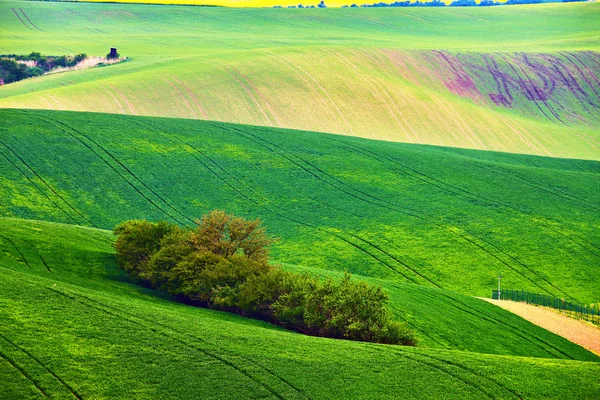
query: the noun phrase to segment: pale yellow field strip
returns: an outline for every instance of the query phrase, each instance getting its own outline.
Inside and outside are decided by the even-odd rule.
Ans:
[[[557,311],[525,303],[502,300],[482,299],[503,308],[549,331],[561,336],[574,343],[578,344],[596,354],[600,356],[600,328],[587,322],[574,319]]]

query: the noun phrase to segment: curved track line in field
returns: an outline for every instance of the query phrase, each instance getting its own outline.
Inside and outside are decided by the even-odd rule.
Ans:
[[[125,171],[131,178],[138,182],[167,206],[181,216],[193,223],[195,222],[177,210],[136,176],[123,164],[119,161],[109,152],[88,136],[73,128],[57,120],[47,117],[51,121],[64,127],[64,129],[40,117],[36,118],[61,130],[91,151],[104,163],[120,177],[135,191],[145,199],[152,205],[174,221],[184,226],[187,225],[177,218],[173,216],[140,190],[112,165],[88,144],[84,141],[73,134],[68,132],[65,128],[73,131],[84,137],[96,146]]]
[[[36,188],[38,192],[42,195],[64,214],[69,219],[77,224],[78,222],[74,217],[67,212],[49,197],[35,182],[33,182],[31,178],[3,153],[1,151],[0,154],[18,171],[19,171],[22,176],[32,185]]]
[[[535,277],[540,278],[550,286],[559,292],[569,297],[574,298],[564,292],[546,279],[539,276],[536,272],[502,249],[473,232],[453,226],[447,226],[437,222],[433,216],[423,213],[422,216],[409,209],[404,209],[398,208],[395,204],[380,200],[380,201],[395,207],[395,208],[386,207],[376,203],[372,204],[387,208],[432,224],[442,230],[461,238],[506,266],[545,292],[552,294],[548,290],[544,288],[515,268],[506,261],[490,251],[483,245],[476,242],[478,240],[523,267]]]
[[[219,362],[224,365],[228,366],[260,386],[279,399],[285,398],[271,387],[254,376],[244,368],[237,365],[223,356],[212,351],[197,345],[191,344],[182,339],[167,333],[167,332],[139,321],[150,322],[142,318],[129,314],[129,318],[122,317],[119,313],[124,311],[106,305],[79,294],[67,294],[57,289],[45,287],[46,289],[83,305],[119,319],[132,325],[137,326],[171,340],[185,347],[190,350],[196,351]],[[164,328],[165,326],[154,321],[152,323]],[[176,333],[179,333],[170,327],[166,327],[168,329]],[[213,346],[222,351],[224,350],[218,346],[213,345]],[[208,343],[199,338],[196,338],[204,343]],[[94,305],[89,303],[101,304],[100,306]],[[240,355],[239,358],[244,358]],[[85,299],[86,301],[80,299]]]
[[[172,327],[154,320],[150,320],[146,318],[134,315],[115,306],[110,306],[99,301],[86,296],[73,294],[74,296],[78,296],[92,303],[94,303],[113,311],[117,314],[120,313],[134,317],[144,322],[148,322],[170,330],[178,334],[211,346],[225,353],[228,353],[229,356],[237,357],[251,364],[256,366],[266,372],[273,377],[291,388],[299,394],[308,399],[309,397],[296,387],[284,378],[268,369],[257,362],[241,354],[234,353],[234,352],[196,336],[191,335],[184,331],[180,331]]]
[[[99,84],[95,85],[99,87],[100,87],[110,95],[116,103],[120,109],[122,114],[126,114],[124,109],[123,108],[120,103],[114,95],[113,93],[103,86]]]
[[[0,338],[7,342],[36,362],[39,365],[56,379],[63,387],[69,391],[72,396],[79,400],[81,400],[80,395],[68,384],[59,376],[55,373],[43,363],[36,357],[28,351],[10,340],[4,335],[0,334]]]
[[[322,92],[329,100],[336,110],[341,119],[347,127],[350,133],[350,135],[355,136],[352,128],[349,124],[341,111],[336,103],[322,85],[318,83],[318,82],[314,77],[293,61],[288,58],[284,56],[278,56],[285,60],[289,63],[293,65],[301,72],[313,81],[314,83]]]
[[[36,245],[28,241],[25,241],[29,246],[36,254],[39,258],[45,268],[48,272],[53,273],[52,269],[50,267],[47,263],[45,259],[43,258]]]
[[[498,387],[502,390],[504,390],[514,396],[518,399],[522,399],[521,395],[517,392],[494,379],[486,375],[482,374],[477,370],[463,365],[459,363],[436,357],[429,354],[421,353],[411,353],[412,356],[420,357],[429,359],[437,361],[450,366],[456,368],[487,381],[490,382]],[[407,351],[397,347],[393,347],[395,348],[386,349],[386,351],[392,351],[404,357],[407,353]],[[496,392],[491,395],[487,394],[489,398],[491,396],[492,399],[496,399],[498,395]],[[471,383],[472,387],[476,385],[475,383]]]
[[[360,196],[371,197],[380,202],[385,202],[357,189],[351,187],[344,182],[328,174],[314,165],[290,151],[286,150],[281,147],[258,136],[234,127],[230,127],[230,131],[240,132],[244,135],[249,136],[254,138],[254,142],[267,149],[274,152],[311,175],[328,185],[348,195],[364,202],[370,203],[396,212],[407,213],[406,211],[376,203],[371,200],[366,200]],[[416,275],[435,286],[440,287],[434,281],[420,273],[380,247],[354,234],[348,234],[367,244],[381,252],[412,272]],[[360,194],[358,195],[343,188],[344,186]],[[329,179],[339,183],[339,185],[323,178],[328,177]],[[301,161],[295,161],[292,157],[296,158]],[[317,172],[311,171],[311,168],[317,171]],[[303,164],[309,165],[306,168]]]
[[[204,119],[208,119],[207,113],[205,111],[191,90],[182,82],[173,76],[169,74],[164,74],[174,80],[178,84],[185,89],[196,105],[203,115]]]
[[[2,235],[0,235],[0,239],[3,239],[7,241],[17,252],[20,257],[28,268],[33,269],[24,255],[14,241],[10,238],[6,236]]]
[[[414,136],[414,139],[407,135],[414,143],[422,144],[423,142],[415,131],[412,126],[405,117],[403,112],[401,112],[399,107],[396,101],[392,97],[390,93],[387,89],[378,82],[377,79],[372,78],[372,80],[386,96],[394,107],[402,119],[406,127],[407,126]],[[379,67],[380,64],[374,55],[364,51],[365,56],[373,63]],[[357,51],[353,51],[354,54],[357,54]],[[403,100],[406,102],[406,99]]]
[[[273,204],[271,200],[254,191],[253,189],[237,178],[231,173],[223,168],[205,153],[188,143],[177,139],[208,160],[220,170],[236,182],[238,186],[233,185],[216,171],[196,156],[192,156],[216,177],[220,180],[242,198],[252,203],[268,212],[281,218],[299,225],[304,226],[327,235],[335,237],[354,248],[387,267],[395,273],[400,275],[407,280],[417,284],[418,282],[399,271],[387,262],[383,260],[378,256],[358,245],[347,238],[343,237],[340,233],[324,228],[312,225],[302,220],[302,218],[294,215],[294,213],[287,210],[283,210],[280,206]],[[243,187],[255,197],[263,201],[261,204],[256,200],[242,192],[238,187]],[[372,247],[373,244],[349,232],[348,235]],[[270,203],[272,208],[268,207],[263,203]],[[166,132],[161,130],[162,135],[166,137]],[[136,120],[137,125],[143,125]],[[384,253],[392,258],[389,253]],[[161,131],[154,131],[161,134]],[[439,285],[431,282],[435,286]],[[247,139],[253,141],[252,139]]]
[[[126,96],[118,89],[112,85],[107,83],[107,86],[114,90],[116,92],[122,97],[130,111],[132,115],[137,115],[137,114],[131,104],[128,100]]]
[[[47,105],[48,109],[54,109],[54,107],[52,107],[52,105],[44,96],[40,95],[39,98]]]
[[[507,119],[499,115],[496,115],[500,121],[507,126],[508,126],[511,131],[528,147],[535,153],[533,154],[540,154],[543,152],[539,148],[535,146],[532,142],[528,140],[526,136],[519,131],[508,122]],[[548,152],[547,149],[546,152]]]
[[[283,127],[279,119],[276,114],[273,110],[270,104],[256,86],[250,81],[248,77],[242,74],[239,70],[232,66],[228,66],[243,79],[248,83],[254,92],[258,94],[258,95],[263,101],[266,105],[270,112],[272,116],[276,121],[279,127]]]
[[[226,66],[221,64],[216,65],[222,70],[234,77],[234,78],[238,83],[245,91],[252,100],[252,101],[259,109],[270,127],[274,125],[267,115],[263,108],[254,96],[251,91],[240,79],[237,75],[232,68],[232,71],[228,70]]]
[[[391,115],[398,125],[398,126],[404,133],[405,137],[407,137],[410,141],[414,143],[415,139],[411,137],[409,133],[401,123],[394,112],[391,107],[388,103],[384,98],[381,93],[373,84],[369,78],[363,73],[347,58],[333,50],[324,49],[322,50],[331,55],[341,62],[347,68],[352,71],[368,84],[371,88],[371,94],[375,97],[380,99],[383,103],[387,109],[389,114]],[[386,94],[390,100],[393,104],[393,100]],[[395,110],[399,113],[397,106]]]
[[[46,187],[64,203],[68,207],[85,221],[89,223],[93,226],[90,220],[88,219],[75,208],[68,202],[49,184],[17,153],[11,148],[7,145],[4,142],[0,141],[0,145],[4,146],[7,149],[34,175],[35,175],[37,179],[41,181],[44,185]]]
[[[470,143],[471,141],[472,148],[481,148],[477,146],[473,140],[462,127],[459,123],[458,121],[452,114],[444,104],[444,101],[440,99],[434,98],[433,97],[433,101],[441,107],[450,118],[451,118],[455,125],[459,130],[464,138],[466,138]]]
[[[29,268],[32,268],[28,261],[25,257],[24,254],[12,239],[4,235],[0,234],[0,239],[4,239],[10,243],[18,253],[21,258]],[[36,254],[40,259],[43,265],[48,272],[53,273],[53,272],[50,268],[37,249],[37,247],[28,241],[24,240],[28,245]]]
[[[19,8],[22,14],[31,25],[36,29],[41,32],[44,32],[34,24],[33,23],[22,9],[23,8]]]
[[[25,23],[18,14],[16,10],[13,8],[11,8],[14,14],[19,20],[23,26],[24,26],[30,30],[34,30],[32,28],[25,24]]]
[[[600,328],[585,322],[576,319],[552,309],[525,303],[503,300],[481,299],[513,313],[527,320],[536,325],[541,327],[583,347],[600,356]]]
[[[595,80],[598,85],[600,85],[600,82],[593,72],[589,68],[578,56],[570,52],[565,51],[561,52],[566,59],[573,64],[579,73],[598,98],[600,98],[600,94],[597,92],[592,83],[590,83],[583,72],[577,64],[568,57],[570,56],[576,60],[585,68],[591,77]]]
[[[514,212],[536,218],[545,228],[580,246],[585,250],[597,257],[600,257],[600,255],[589,249],[572,237],[575,233],[566,234],[551,226],[552,220],[546,221],[546,219],[541,217],[535,216],[531,213],[505,203],[479,195],[455,185],[452,185],[444,181],[427,174],[421,172],[393,158],[375,153],[366,149],[351,145],[346,146],[356,152],[361,153],[384,164],[388,161],[395,165],[402,166],[398,170],[414,179],[433,186],[443,191],[469,199],[473,199],[487,203],[489,205],[502,207],[510,210]],[[575,196],[571,196],[581,200],[586,200]],[[600,211],[600,206],[594,209]],[[587,243],[595,247],[594,245],[582,239]],[[576,204],[583,205],[577,201]],[[594,207],[591,203],[589,207]],[[433,183],[429,180],[437,182]]]
[[[482,374],[476,369],[471,368],[452,361],[441,358],[436,357],[429,354],[420,353],[419,356],[428,358],[439,361],[445,364],[451,365],[457,368],[461,369],[474,375],[484,379],[494,384],[513,395],[518,399],[522,400],[523,398],[518,392],[506,386],[493,378]],[[493,397],[496,398],[496,396]]]
[[[0,358],[5,360],[15,369],[27,380],[33,385],[42,396],[46,398],[50,398],[43,388],[37,384],[37,382],[28,374],[26,370],[22,368],[14,361],[6,355],[0,350]]]
[[[344,131],[343,127],[331,109],[327,104],[321,93],[308,81],[304,75],[300,73],[297,69],[293,67],[285,61],[284,61],[278,56],[276,56],[269,52],[265,50],[263,50],[267,55],[285,66],[292,71],[305,82],[308,87],[316,94],[323,104],[325,110],[331,115],[332,119],[338,127],[341,133],[345,132]]]
[[[424,296],[440,301],[444,301],[450,306],[474,317],[479,320],[483,320],[493,325],[498,325],[500,329],[508,329],[515,335],[532,344],[554,357],[560,358],[555,353],[563,356],[569,359],[575,359],[568,354],[564,352],[552,344],[543,339],[524,330],[517,326],[513,325],[486,313],[468,304],[442,292],[439,293],[439,297],[429,292],[421,291]],[[448,300],[440,299],[442,297]]]
[[[338,179],[327,174],[323,171],[293,153],[290,154],[320,172],[324,175],[357,192],[367,197],[375,199],[375,201],[369,200],[341,188],[337,185],[327,181],[320,175],[313,172],[289,158],[285,156],[281,150],[285,151],[278,146],[245,131],[232,127],[233,130],[240,131],[257,139],[270,143],[270,145],[281,149],[278,153],[289,161],[330,186],[362,201],[393,211],[401,213],[432,224],[448,234],[452,234],[466,241],[479,249],[520,275],[545,292],[552,294],[548,290],[544,288],[515,268],[497,255],[486,249],[484,245],[476,242],[478,240],[486,244],[524,267],[535,276],[539,277],[534,271],[503,250],[478,236],[478,235],[467,230],[452,226],[446,226],[436,222],[434,217],[426,214],[420,215],[411,210],[401,208],[392,203],[390,203],[351,187]],[[420,274],[402,262],[401,264],[432,284],[439,287],[436,283]],[[269,146],[256,142],[262,146],[273,151]],[[551,284],[550,285],[562,293],[558,288]],[[393,258],[390,253],[384,253],[389,256]]]
[[[186,105],[189,110],[190,110],[194,117],[194,119],[198,119],[198,116],[185,97],[181,91],[170,81],[166,78],[162,76],[159,77],[164,80],[166,82],[178,93],[180,97]]]
[[[58,107],[60,110],[64,110],[64,109],[61,103],[53,96],[49,94],[46,95],[55,102],[57,103]]]
[[[408,277],[378,256],[345,238],[339,232],[332,232],[331,230],[309,224],[302,220],[301,217],[294,216],[294,213],[287,210],[283,210],[275,204],[270,205],[276,209],[272,209],[257,201],[245,194],[237,187],[230,183],[217,172],[196,157],[195,158],[215,176],[233,190],[237,194],[244,199],[253,203],[258,207],[263,209],[272,214],[289,221],[329,235],[337,238],[354,248],[374,259],[378,262],[384,265],[407,280],[418,284],[413,278]],[[222,167],[206,154],[188,143],[182,142],[207,159],[224,173],[230,177],[237,183],[239,187],[243,187],[256,197],[267,203],[272,203],[271,200],[255,192],[255,191]],[[347,234],[369,245],[373,246],[371,243],[353,234]],[[434,286],[438,285],[432,282]],[[294,218],[290,217],[291,214]]]

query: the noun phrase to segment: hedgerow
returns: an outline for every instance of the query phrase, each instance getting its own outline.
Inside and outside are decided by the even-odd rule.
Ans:
[[[360,341],[394,344],[416,345],[414,335],[404,324],[394,321],[386,307],[389,297],[382,289],[359,281],[354,281],[347,272],[339,283],[331,279],[321,280],[306,274],[291,273],[269,263],[268,247],[274,240],[267,235],[259,220],[248,220],[214,210],[198,222],[195,228],[183,228],[165,221],[155,222],[132,220],[121,223],[114,229],[117,239],[115,244],[119,266],[131,276],[140,279],[147,285],[203,307],[232,312],[271,322],[308,335]]]

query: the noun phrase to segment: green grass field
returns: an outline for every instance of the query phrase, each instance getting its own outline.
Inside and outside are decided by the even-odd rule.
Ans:
[[[0,54],[106,54],[112,46],[131,59],[116,65],[48,75],[0,87],[0,399],[70,398],[85,399],[299,399],[600,399],[600,357],[478,297],[490,297],[501,273],[503,287],[553,295],[585,304],[600,302],[600,4],[594,3],[494,7],[294,10],[213,8],[154,5],[0,0]],[[408,324],[419,341],[416,348],[307,337],[260,321],[178,303],[170,295],[141,287],[117,267],[111,228],[127,219],[167,220],[188,227],[213,208],[261,221],[276,241],[270,252],[272,261],[287,270],[337,279],[348,270],[355,278],[385,288],[394,318]]]
[[[285,331],[269,325],[228,314],[185,306],[174,302],[167,296],[127,283],[127,278],[114,264],[111,233],[103,230],[27,220],[1,219],[0,251],[1,291],[11,296],[0,296],[0,378],[0,394],[4,398],[115,398],[232,398],[384,398],[415,397],[436,399],[451,398],[594,398],[600,391],[600,386],[595,378],[600,370],[597,357],[572,344],[490,304],[438,290],[400,285],[390,289],[394,306],[402,306],[404,295],[416,300],[450,295],[453,299],[433,303],[448,320],[426,328],[428,333],[448,342],[443,346],[426,341],[418,348],[377,345],[309,337]],[[491,352],[534,356],[529,358],[478,354],[447,349],[463,348],[468,328],[474,340],[486,340]],[[413,305],[409,310],[419,321],[435,314]],[[485,327],[491,319],[498,321],[494,332]]]
[[[133,218],[165,219],[188,226],[207,211],[217,208],[252,218],[261,217],[272,234],[282,239],[273,248],[273,257],[280,262],[328,270],[349,271],[360,275],[440,287],[471,295],[489,296],[499,273],[503,273],[506,287],[556,295],[587,303],[597,301],[600,282],[594,278],[600,256],[599,207],[600,166],[599,162],[548,158],[391,143],[331,135],[198,121],[77,113],[3,110],[0,149],[2,171],[0,212],[6,216],[55,221],[110,229],[122,220]]]
[[[57,74],[0,87],[0,107],[37,108],[175,117],[212,120],[326,132],[384,140],[596,160],[600,158],[600,80],[599,28],[600,10],[597,4],[558,4],[520,7],[449,9],[347,9],[313,10],[233,9],[119,4],[87,4],[1,1],[0,6],[0,52],[26,54],[34,50],[47,54],[84,53],[104,56],[113,45],[132,60],[115,66]]]

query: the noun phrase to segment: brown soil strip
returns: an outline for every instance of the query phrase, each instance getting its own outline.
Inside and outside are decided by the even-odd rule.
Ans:
[[[572,318],[557,311],[551,309],[540,307],[525,303],[502,300],[482,299],[509,311],[547,330],[563,337],[572,342],[577,344],[600,356],[600,328],[589,323]]]

